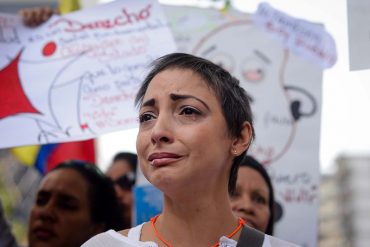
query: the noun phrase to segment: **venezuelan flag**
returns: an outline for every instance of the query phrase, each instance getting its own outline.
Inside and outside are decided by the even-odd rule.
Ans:
[[[87,141],[82,141],[63,143],[49,144],[38,146],[30,146],[15,148],[11,149],[12,154],[23,164],[28,166],[32,166],[40,172],[40,174],[44,175],[55,167],[59,163],[64,161],[73,159],[76,160],[81,160],[93,163],[96,161],[95,156],[95,144],[94,140],[85,140]]]

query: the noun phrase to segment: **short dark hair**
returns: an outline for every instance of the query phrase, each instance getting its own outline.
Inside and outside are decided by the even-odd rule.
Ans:
[[[274,192],[272,184],[270,177],[267,172],[263,165],[256,160],[252,156],[246,155],[243,159],[240,164],[240,167],[247,167],[251,168],[255,170],[262,176],[264,180],[267,185],[269,192],[269,205],[270,215],[267,227],[265,233],[269,235],[273,235],[274,219],[274,202],[275,204],[274,197]]]
[[[67,169],[71,169],[76,171],[85,179],[88,184],[88,198],[90,210],[90,216],[92,221],[96,223],[103,223],[105,227],[105,231],[111,229],[117,230],[122,230],[123,225],[123,221],[121,217],[121,213],[119,203],[117,199],[112,181],[105,175],[101,171],[95,164],[89,163],[84,161],[76,160],[69,160],[58,164],[51,172],[56,170]]]
[[[136,174],[137,166],[137,155],[133,153],[127,152],[120,152],[116,154],[113,159],[113,163],[117,161],[122,160],[127,161],[130,166],[131,170]]]
[[[227,124],[230,136],[235,137],[239,137],[243,128],[243,125],[246,121],[250,123],[252,130],[252,140],[254,137],[254,132],[252,114],[249,99],[244,89],[239,85],[239,81],[223,68],[203,58],[188,54],[182,53],[172,53],[159,58],[153,62],[151,70],[144,80],[136,96],[135,103],[137,105],[141,105],[144,96],[151,80],[159,73],[167,69],[188,69],[198,74],[215,93],[220,103],[225,120]],[[236,157],[235,157],[230,171],[228,189],[231,194],[235,189],[238,166],[247,151],[246,149],[243,153]]]

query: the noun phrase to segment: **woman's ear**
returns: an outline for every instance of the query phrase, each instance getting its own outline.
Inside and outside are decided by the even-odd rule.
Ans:
[[[238,137],[236,137],[232,144],[232,148],[231,151],[233,155],[238,156],[246,150],[247,150],[250,145],[251,141],[252,141],[253,131],[251,124],[247,121],[246,120],[243,124],[241,133],[240,134]]]

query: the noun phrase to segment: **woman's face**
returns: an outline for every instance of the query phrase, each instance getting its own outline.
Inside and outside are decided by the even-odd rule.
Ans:
[[[235,193],[231,197],[231,204],[233,212],[239,217],[243,218],[247,224],[261,231],[265,232],[267,228],[271,212],[269,208],[269,191],[268,186],[262,176],[254,169],[249,167],[241,166],[238,171],[238,175],[237,180]]]
[[[176,195],[181,191],[194,191],[194,193],[204,193],[210,189],[219,190],[221,185],[227,187],[229,172],[233,158],[232,151],[233,138],[230,137],[220,104],[213,91],[207,85],[198,74],[186,69],[168,69],[158,74],[152,79],[144,96],[139,114],[140,124],[137,140],[137,148],[139,161],[144,174],[151,183],[167,194],[172,193]]]
[[[78,172],[71,169],[60,169],[49,173],[41,182],[34,206],[32,207],[29,224],[29,230],[28,235],[30,247],[78,247],[87,240],[94,235],[99,227],[97,224],[93,223],[90,217],[90,209],[88,195],[88,185],[86,181]]]
[[[123,210],[122,211],[122,216],[128,228],[131,224],[131,215],[133,200],[132,192],[131,189],[123,188],[118,182],[120,178],[130,173],[134,172],[131,167],[128,161],[123,159],[122,159],[115,161],[105,174],[114,182],[114,187],[117,198]]]

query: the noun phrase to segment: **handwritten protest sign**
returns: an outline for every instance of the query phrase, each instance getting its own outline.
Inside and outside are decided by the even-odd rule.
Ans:
[[[285,47],[293,51],[301,56],[311,60],[319,65],[323,68],[328,68],[334,65],[337,59],[336,49],[334,40],[330,34],[326,32],[324,26],[316,24],[300,19],[292,17],[280,11],[273,8],[268,3],[259,4],[257,12],[252,17],[255,24],[268,35],[269,35]]]
[[[252,16],[231,9],[227,13],[215,10],[185,7],[174,7],[168,6],[164,8],[180,51],[190,52],[207,58],[224,67],[240,80],[241,84],[246,90],[252,100],[256,137],[250,149],[250,153],[265,165],[272,179],[275,189],[276,200],[279,206],[276,215],[280,218],[275,226],[274,235],[298,244],[309,247],[316,246],[317,234],[319,171],[319,150],[322,68],[330,66],[335,59],[328,62],[320,58],[312,59],[313,53],[303,53],[295,47],[286,46],[274,37],[275,29],[267,30],[257,23]],[[323,30],[321,25],[306,22],[310,28],[315,27]],[[302,19],[296,24],[294,18],[289,18],[290,23],[300,27]],[[305,44],[313,44],[303,36],[299,36]],[[322,37],[326,37],[327,33],[321,33]],[[324,43],[320,47],[329,47]],[[284,20],[288,20],[286,15]]]
[[[0,14],[0,148],[24,145],[70,141],[91,138],[103,133],[129,128],[137,126],[137,113],[132,102],[139,85],[145,75],[149,63],[155,58],[174,51],[176,47],[159,4],[155,1],[145,0],[141,1],[118,1],[62,16],[55,16],[40,27],[32,29],[23,26],[18,16]]]

